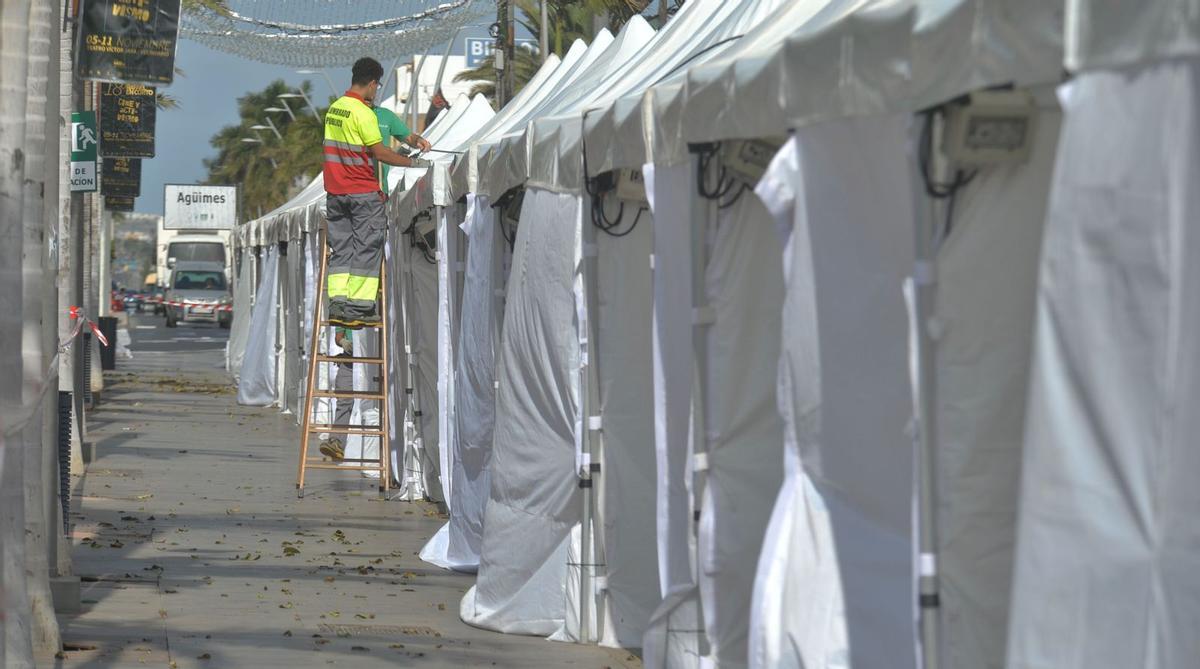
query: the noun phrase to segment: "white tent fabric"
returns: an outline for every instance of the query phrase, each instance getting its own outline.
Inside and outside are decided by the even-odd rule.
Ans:
[[[461,260],[459,226],[462,222],[457,206],[440,208],[437,220],[437,265],[438,285],[436,350],[437,364],[437,393],[439,410],[437,414],[439,441],[439,466],[442,501],[450,500],[452,496],[453,446],[457,441],[457,426],[455,404],[455,345],[459,332],[460,275],[465,269]]]
[[[1200,502],[1193,475],[1200,467],[1195,441],[1197,413],[1185,408],[1198,393],[1199,368],[1194,344],[1200,320],[1196,307],[1198,240],[1194,224],[1200,208],[1200,107],[1200,63],[1194,57],[1117,71],[1090,71],[1060,88],[1064,120],[1051,192],[1038,290],[1037,321],[1021,488],[1020,522],[1007,663],[1011,669],[1143,667],[1150,669],[1191,666],[1200,655],[1195,631],[1199,535],[1195,514]]]
[[[403,346],[392,348],[393,383],[404,391],[393,396],[403,404],[398,408],[400,423],[406,431],[398,463],[404,473],[401,482],[401,497],[410,501],[425,498],[442,502],[438,426],[437,378],[437,311],[438,289],[436,260],[427,259],[410,235],[395,235],[388,272],[394,275],[394,284],[399,286],[399,292],[389,297],[401,308],[399,320],[405,330],[397,335]],[[396,383],[401,377],[405,384]]]
[[[253,296],[256,291],[252,281],[253,277],[254,250],[248,246],[237,246],[234,251],[237,255],[237,272],[234,278],[234,310],[226,352],[226,369],[236,380],[240,378],[241,370],[249,338]]]
[[[781,482],[782,425],[776,408],[775,387],[760,380],[772,378],[779,359],[780,311],[784,295],[777,235],[766,210],[755,197],[744,197],[712,218],[716,204],[690,202],[692,187],[666,189],[672,178],[655,167],[653,178],[655,222],[655,277],[674,268],[680,273],[656,286],[655,316],[658,376],[668,387],[654,391],[659,400],[659,463],[680,463],[659,474],[660,499],[676,497],[688,482],[696,461],[689,463],[689,453],[702,453],[705,485],[694,505],[700,510],[697,571],[706,633],[714,661],[725,667],[745,666],[753,575],[747,566],[756,561],[776,490]],[[707,263],[702,263],[704,293],[700,302],[688,300],[680,307],[670,281],[692,281],[692,234],[701,234],[710,240]],[[688,540],[680,540],[683,502],[679,500],[672,515],[677,522],[660,529],[660,540],[680,542],[659,548],[675,571],[663,582],[670,587],[680,579]],[[668,615],[680,599],[668,597],[655,619],[660,623],[646,638],[647,656],[672,665],[666,650],[680,642],[666,638],[673,626]],[[691,374],[695,359],[702,383],[689,391],[689,384],[673,385],[672,380]],[[695,327],[700,327],[703,349],[692,355],[675,355],[678,349],[691,352]],[[703,405],[703,416],[683,415],[692,395]],[[694,170],[673,169],[677,180],[690,185]],[[688,441],[698,430],[702,430],[703,444]],[[693,313],[712,313],[697,324]],[[690,431],[692,420],[702,427]],[[677,591],[688,588],[685,578]]]
[[[622,28],[597,65],[584,72],[568,87],[551,96],[544,105],[545,111],[527,125],[525,142],[506,142],[506,150],[517,152],[508,160],[514,164],[524,165],[530,184],[547,189],[556,189],[564,186],[579,189],[582,184],[578,126],[581,112],[605,90],[604,86],[638,58],[657,33],[639,16],[633,18]],[[573,138],[572,150],[566,145]]]
[[[577,197],[532,190],[527,193],[517,234],[497,368],[498,384],[489,500],[486,507],[478,579],[461,602],[460,615],[469,624],[505,632],[550,635],[565,624],[567,555],[572,529],[580,520],[581,508],[575,472],[575,424],[578,408],[579,343],[573,323],[576,305],[574,293],[576,230],[581,211]]]
[[[1067,46],[1066,65],[1071,70],[1097,69],[1149,64],[1174,58],[1193,58],[1200,55],[1200,16],[1191,0],[1147,0],[1143,2],[1111,2],[1103,0],[1069,0],[1066,4],[1066,18],[1065,41]]]
[[[588,317],[593,339],[589,349],[589,367],[595,371],[597,399],[591,403],[600,418],[599,512],[601,528],[597,541],[602,543],[602,560],[608,606],[604,612],[613,629],[605,629],[607,639],[623,647],[640,647],[651,614],[661,601],[656,570],[655,516],[647,511],[655,506],[655,468],[652,363],[652,288],[650,259],[653,251],[654,223],[651,214],[627,205],[625,216],[633,222],[621,224],[622,237],[602,233],[586,220],[580,223],[595,234],[594,299],[588,300]]]
[[[562,74],[538,101],[523,108],[521,113],[513,118],[509,126],[511,131],[480,151],[481,173],[478,189],[480,193],[498,195],[524,182],[528,169],[525,159],[528,138],[527,125],[531,119],[547,114],[554,109],[553,102],[576,85],[577,81],[585,76],[605,69],[600,63],[611,66],[615,60],[619,63],[621,54],[608,51],[615,40],[609,31],[601,30],[577,58],[569,51],[561,68]],[[571,50],[584,49],[583,42],[577,41]]]
[[[654,216],[654,248],[652,341],[656,464],[656,524],[659,584],[663,600],[649,624],[644,647],[644,666],[654,669],[695,665],[703,647],[696,570],[692,494],[691,407],[693,385],[692,348],[691,344],[693,312],[691,205],[690,193],[694,166],[682,165],[659,168],[651,163],[643,167],[648,200]]]
[[[683,77],[685,67],[691,67],[718,54],[785,4],[788,0],[744,0],[740,2],[727,2],[720,0],[695,0],[684,5],[672,20],[627,68],[623,68],[612,80],[601,85],[606,93],[591,104],[583,119],[582,130],[585,140],[589,173],[596,174],[619,168],[639,167],[646,162],[663,162],[652,153],[642,122],[642,96],[646,90],[672,76]],[[564,149],[578,151],[576,144],[568,140]]]
[[[499,244],[494,213],[486,196],[468,197],[466,218],[461,227],[468,239],[465,282],[462,296],[461,319],[455,351],[453,432],[442,444],[451,451],[449,476],[452,495],[448,498],[450,520],[421,552],[422,559],[447,569],[474,571],[478,568],[484,511],[490,488],[490,467],[495,416],[495,350],[499,336],[502,305],[495,294],[500,285]]]
[[[251,317],[249,334],[238,386],[238,403],[244,405],[269,406],[277,402],[277,370],[276,355],[278,280],[279,255],[277,245],[272,244],[264,247],[261,252],[264,256],[263,266],[259,279],[258,289]]]
[[[783,155],[760,190],[787,233],[787,299],[784,318],[784,349],[780,370],[781,407],[787,422],[789,481],[775,511],[762,560],[766,568],[758,585],[754,654],[755,666],[805,666],[914,667],[914,573],[911,523],[913,448],[907,428],[912,412],[908,362],[908,320],[902,286],[914,263],[911,184],[906,153],[907,123],[902,115],[822,123],[797,131],[794,160]],[[786,568],[771,569],[772,562],[785,561]]]
[[[447,170],[447,178],[451,197],[456,199],[469,193],[476,192],[479,175],[478,153],[479,143],[493,137],[498,137],[507,132],[515,115],[519,114],[521,109],[538,101],[549,91],[548,85],[553,79],[563,62],[556,54],[550,54],[535,74],[525,85],[520,92],[458,148],[462,153]]]

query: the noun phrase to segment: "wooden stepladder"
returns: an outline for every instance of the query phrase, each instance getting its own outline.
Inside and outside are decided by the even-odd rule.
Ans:
[[[386,289],[386,262],[381,264],[378,310],[382,317],[379,325],[363,327],[362,330],[376,330],[379,334],[378,357],[351,357],[322,354],[320,348],[323,332],[335,325],[327,319],[326,279],[329,253],[326,243],[326,229],[323,223],[318,242],[321,258],[316,287],[317,295],[314,301],[313,331],[310,343],[297,486],[298,497],[303,498],[306,469],[329,469],[360,472],[374,471],[379,473],[379,491],[385,498],[390,486],[390,464],[388,442],[388,373],[390,365],[385,325],[387,312]],[[309,448],[314,436],[320,434],[371,437],[379,437],[378,459],[348,458],[335,463],[323,459],[309,459]],[[356,391],[340,391],[333,388],[319,388],[319,364],[363,364],[378,368],[378,375],[369,375],[377,380],[378,390]],[[334,423],[336,412],[329,411],[329,423],[314,422],[314,402],[315,398],[327,398],[339,401],[361,400],[379,402],[377,426]],[[329,374],[329,384],[333,385],[333,375]]]

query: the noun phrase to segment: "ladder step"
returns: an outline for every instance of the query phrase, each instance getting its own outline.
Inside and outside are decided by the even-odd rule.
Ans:
[[[383,324],[382,322],[377,324],[365,325],[351,327],[351,329],[378,329],[382,328]],[[323,326],[349,327],[351,326],[345,326],[341,323],[337,323],[327,320],[323,320],[319,322]]]
[[[384,394],[380,392],[364,391],[347,391],[325,390],[317,389],[312,393],[312,397],[342,398],[355,399],[366,399],[385,400]]]
[[[352,364],[357,363],[383,365],[385,360],[379,357],[359,357],[319,355],[315,357],[317,362],[335,362],[341,364]]]
[[[351,471],[378,471],[382,472],[382,468],[378,465],[345,465],[333,464],[325,462],[315,461],[310,461],[306,463],[306,468],[323,469],[335,469]]]
[[[386,436],[381,429],[377,427],[367,428],[358,428],[351,426],[342,426],[310,425],[308,432],[316,434],[342,434],[368,436]]]

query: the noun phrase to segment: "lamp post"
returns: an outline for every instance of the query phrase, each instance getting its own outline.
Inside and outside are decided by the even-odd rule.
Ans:
[[[312,74],[321,74],[326,81],[331,91],[332,97],[337,98],[338,94],[337,90],[329,76],[324,70],[304,69],[296,70],[296,74],[303,74],[307,75]]]
[[[303,99],[305,103],[312,113],[314,117],[320,122],[322,120],[319,113],[301,88],[298,93],[286,93],[276,96],[279,98],[285,100],[284,104],[286,105],[286,99],[292,99],[299,98]]]
[[[295,121],[295,116],[289,107],[286,104],[282,107],[269,107],[264,109],[264,111],[269,112],[286,112],[292,121]]]
[[[261,125],[251,126],[252,129],[270,129],[276,137],[277,139],[282,140],[281,134],[269,116],[264,118],[267,124],[266,126]]]
[[[264,140],[257,138],[241,138],[241,142],[245,143],[260,144],[265,144]],[[273,157],[268,156],[268,159],[272,165],[273,169],[278,169],[278,165]]]

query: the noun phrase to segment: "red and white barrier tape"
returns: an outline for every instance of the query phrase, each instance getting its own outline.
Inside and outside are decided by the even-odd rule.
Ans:
[[[229,312],[233,312],[233,306],[228,304],[224,305],[191,301],[171,301],[163,300],[161,303],[168,306],[185,307],[201,307],[210,308],[214,311]]]
[[[103,346],[108,347],[110,342],[101,331],[95,322],[87,318],[87,314],[79,306],[69,306],[69,315],[70,319],[76,321],[71,333],[60,343],[60,350],[64,350],[67,345],[76,337],[80,334],[85,323]]]

